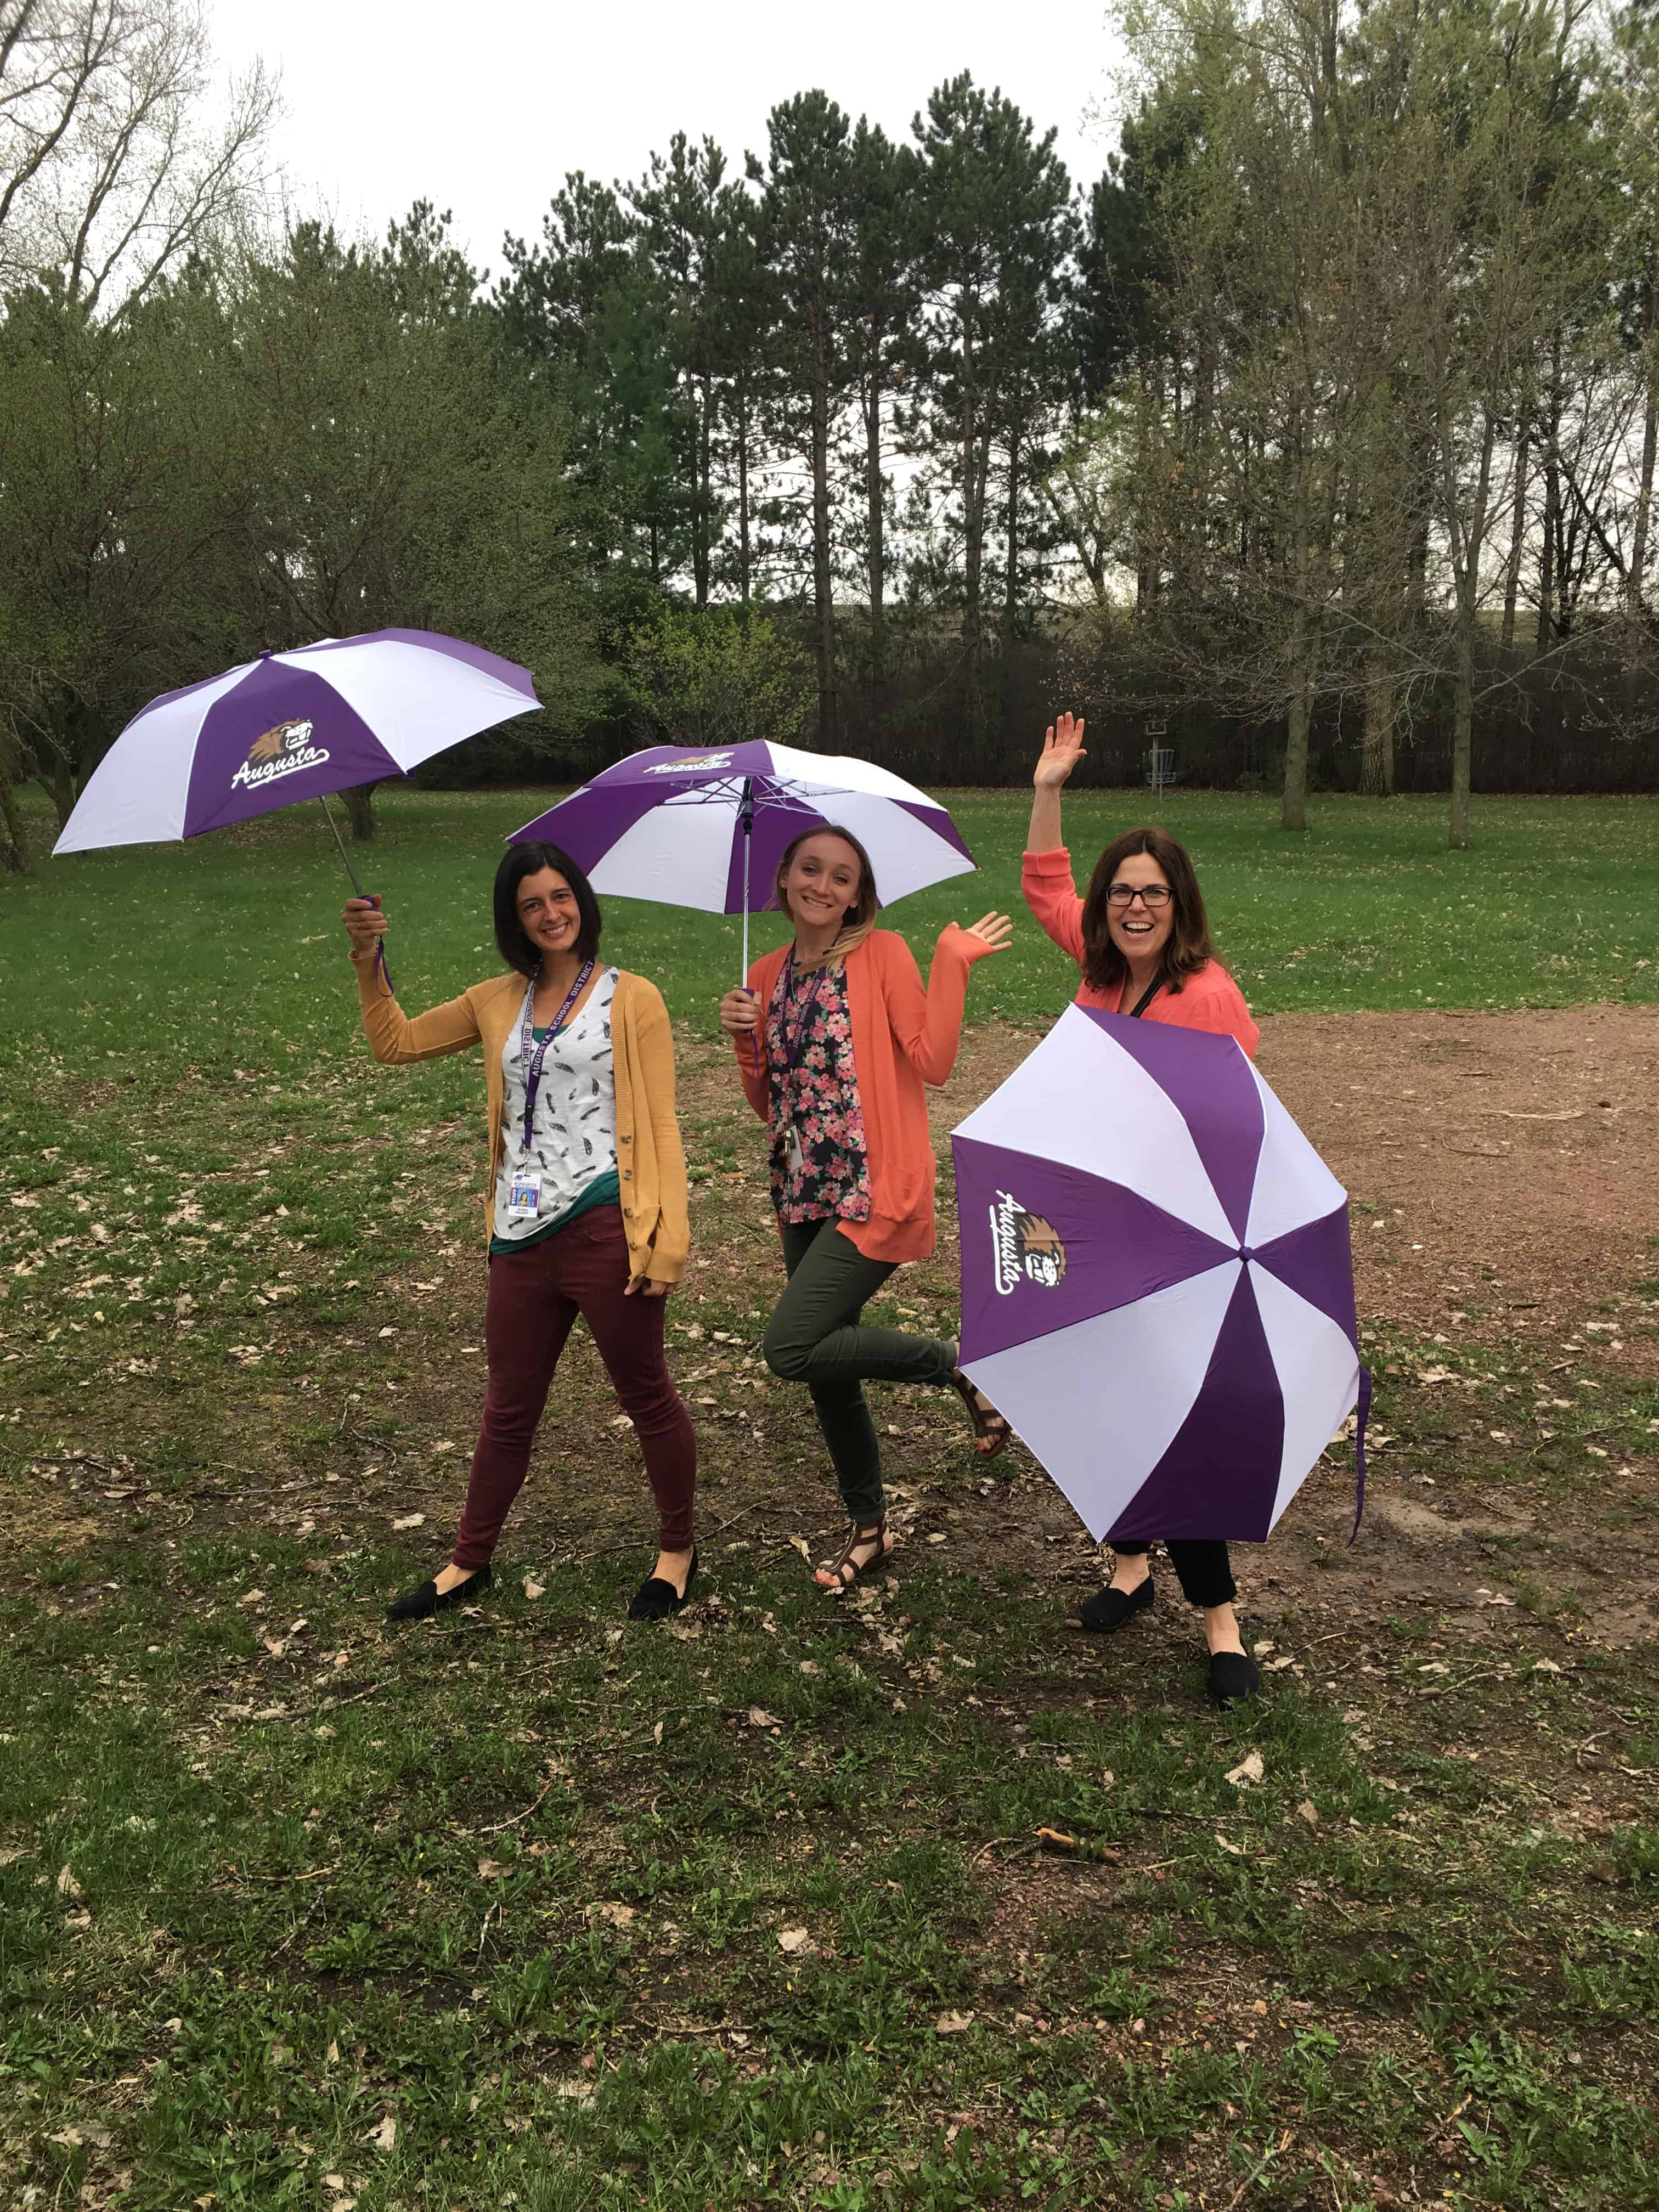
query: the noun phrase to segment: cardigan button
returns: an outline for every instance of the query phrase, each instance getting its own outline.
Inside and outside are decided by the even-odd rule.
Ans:
[[[633,1217],[633,1211],[631,1207],[624,1206],[623,1211],[625,1218],[631,1219]]]

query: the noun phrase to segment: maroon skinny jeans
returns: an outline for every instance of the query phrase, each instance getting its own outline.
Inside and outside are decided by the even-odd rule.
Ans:
[[[667,1372],[664,1348],[665,1298],[625,1293],[630,1261],[619,1207],[601,1203],[523,1251],[490,1258],[486,1319],[488,1376],[483,1411],[453,1560],[458,1567],[474,1570],[489,1562],[507,1513],[526,1478],[534,1437],[561,1352],[579,1313],[586,1321],[623,1411],[631,1418],[658,1507],[659,1546],[666,1551],[691,1547],[696,1452],[693,1423]]]

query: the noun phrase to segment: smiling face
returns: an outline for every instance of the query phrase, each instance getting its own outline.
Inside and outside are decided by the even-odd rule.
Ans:
[[[1107,926],[1113,945],[1132,966],[1139,967],[1160,957],[1176,923],[1173,897],[1155,911],[1138,897],[1124,905],[1108,895]],[[1149,854],[1142,853],[1127,855],[1113,877],[1112,890],[1169,890],[1168,878],[1157,860]]]
[[[862,868],[857,853],[841,837],[826,831],[805,839],[796,848],[779,884],[782,902],[799,929],[817,933],[839,929],[848,910],[857,902]]]
[[[544,957],[573,950],[576,945],[581,924],[576,896],[562,874],[549,866],[522,877],[516,891],[516,911],[525,933],[535,951]]]

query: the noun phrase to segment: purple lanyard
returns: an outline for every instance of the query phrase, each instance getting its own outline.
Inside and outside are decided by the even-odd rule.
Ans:
[[[532,1144],[534,1109],[545,1055],[558,1030],[563,1026],[574,1005],[592,974],[595,963],[590,958],[581,968],[554,1020],[547,1025],[540,1044],[533,1044],[533,1006],[536,985],[533,979],[527,989],[522,1012],[520,1042],[520,1063],[525,1072],[526,1097],[524,1118],[523,1151],[527,1154]]]
[[[827,965],[820,968],[814,980],[812,990],[803,1004],[799,1017],[792,1032],[789,1021],[789,1003],[794,983],[793,945],[789,950],[782,973],[783,988],[779,1012],[779,1032],[782,1045],[786,1075],[796,1073],[802,1054],[809,1021],[821,998],[823,978],[828,972]]]

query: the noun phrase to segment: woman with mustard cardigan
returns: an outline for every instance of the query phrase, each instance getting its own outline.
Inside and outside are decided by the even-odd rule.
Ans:
[[[365,1030],[376,1061],[400,1065],[483,1046],[491,1150],[484,1207],[489,1243],[486,1395],[465,1507],[451,1563],[387,1609],[391,1620],[422,1618],[488,1589],[499,1531],[527,1473],[532,1446],[562,1346],[579,1313],[586,1322],[643,1453],[659,1514],[659,1557],[629,1607],[631,1619],[660,1619],[681,1607],[697,1565],[692,1533],[696,1445],[690,1417],[667,1372],[664,1350],[665,1297],[684,1269],[689,1242],[686,1175],[676,1115],[672,1034],[663,998],[649,981],[597,962],[601,910],[585,874],[557,846],[532,842],[511,846],[495,876],[495,934],[508,971],[411,1020],[382,987],[377,950],[387,922],[376,904],[354,898],[344,908]]]
[[[784,852],[775,882],[777,902],[795,924],[793,942],[754,963],[747,984],[722,999],[720,1020],[734,1043],[746,1097],[769,1128],[770,1180],[788,1283],[765,1333],[763,1353],[775,1375],[807,1383],[852,1524],[839,1555],[816,1571],[820,1587],[842,1590],[890,1553],[878,1441],[861,1386],[866,1379],[954,1387],[970,1408],[980,1451],[988,1456],[1006,1443],[1008,1426],[959,1371],[956,1344],[861,1323],[862,1309],[902,1262],[927,1257],[935,1246],[934,1165],[924,1085],[945,1082],[957,1057],[969,966],[1010,942],[1009,918],[991,913],[966,930],[950,924],[939,939],[927,989],[904,939],[874,927],[878,899],[868,854],[848,831],[825,828],[802,832]]]

